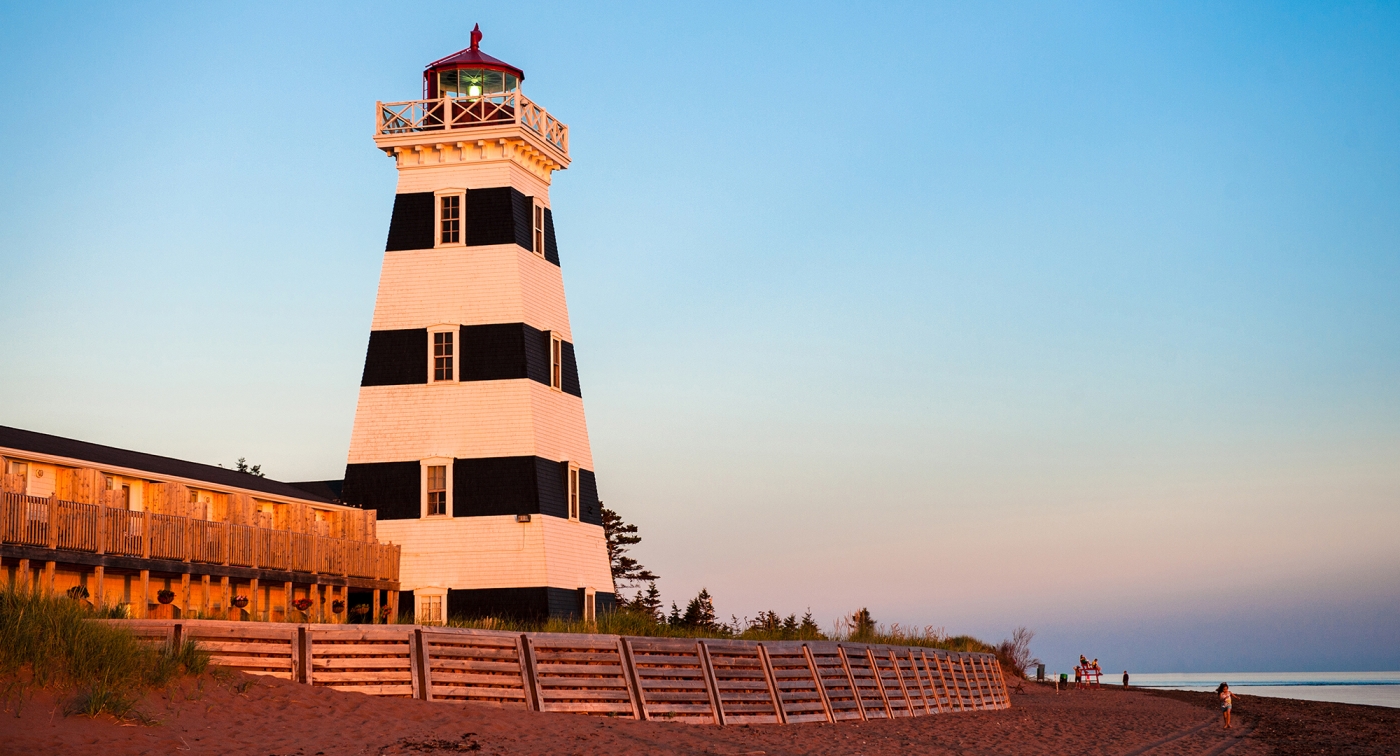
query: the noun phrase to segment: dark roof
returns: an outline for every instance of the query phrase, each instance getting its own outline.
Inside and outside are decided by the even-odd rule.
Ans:
[[[117,448],[4,426],[0,426],[0,447],[74,459],[90,463],[96,467],[111,466],[143,471],[154,475],[176,477],[321,503],[331,503],[329,499],[289,484],[229,469]]]
[[[478,49],[481,35],[478,24],[472,33],[470,47],[453,54],[430,63],[425,70],[425,76],[440,69],[475,68],[482,68],[503,71],[512,74],[523,81],[524,75],[522,70],[482,52]]]
[[[288,484],[318,497],[339,503],[345,503],[341,500],[343,485],[343,480],[328,480],[324,481],[310,481],[292,482]]]

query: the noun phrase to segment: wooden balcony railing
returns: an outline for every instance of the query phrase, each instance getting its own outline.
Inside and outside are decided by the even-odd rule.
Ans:
[[[376,102],[376,136],[384,136],[422,132],[452,131],[498,125],[514,124],[530,130],[566,155],[568,151],[568,127],[518,92],[473,96],[387,103]]]
[[[399,546],[142,512],[4,492],[0,497],[0,543],[123,556],[301,572],[395,581],[399,579]]]

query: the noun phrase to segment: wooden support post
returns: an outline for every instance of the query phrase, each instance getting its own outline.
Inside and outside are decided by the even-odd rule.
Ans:
[[[877,689],[879,693],[884,706],[886,719],[894,719],[892,707],[885,689],[884,680],[881,671],[871,648],[867,646],[865,652],[866,657],[875,681]]]
[[[207,573],[201,576],[201,583],[202,595],[200,607],[200,611],[201,617],[207,617],[210,613],[211,585],[210,577]]]
[[[804,643],[802,647],[809,669],[816,684],[823,707],[829,723],[835,723],[836,721],[820,670],[809,647]]]
[[[865,709],[863,698],[855,681],[847,653],[845,647],[838,645],[838,650],[847,679],[856,704],[858,712],[862,721],[867,721],[868,718]]]
[[[45,562],[44,580],[43,585],[45,593],[51,594],[55,594],[56,562],[51,560]]]
[[[26,593],[31,589],[30,564],[30,560],[26,558],[19,559],[16,575],[16,589],[23,589]]]
[[[397,624],[399,620],[399,591],[393,590],[389,592],[389,604],[391,608],[391,616],[389,622],[391,624]]]
[[[225,576],[220,579],[221,595],[221,601],[218,610],[222,615],[224,619],[228,619],[229,610],[231,606],[231,589],[229,577]]]
[[[255,577],[250,580],[250,594],[249,599],[250,619],[256,622],[259,618],[260,595],[258,578]]]
[[[181,593],[182,599],[181,616],[182,620],[187,618],[190,610],[191,588],[191,575],[187,572],[181,575]]]
[[[105,607],[105,566],[97,565],[94,570],[94,590],[90,591],[93,605],[99,609]]]
[[[55,494],[50,495],[47,500],[48,504],[47,544],[49,549],[57,549],[58,543],[58,529],[57,525],[58,509],[58,501]]]
[[[372,590],[372,617],[371,624],[380,624],[381,600],[381,593],[380,589],[376,588]]]
[[[141,589],[141,598],[139,611],[136,617],[144,619],[148,617],[149,609],[148,610],[149,600],[149,570],[144,569],[140,571]]]
[[[294,587],[292,582],[285,582],[283,588],[284,592],[283,597],[283,621],[291,621],[291,613],[293,609],[292,604],[294,592]]]
[[[151,553],[150,522],[150,513],[146,511],[140,512],[142,524],[141,534],[142,540],[142,557],[149,560]]]

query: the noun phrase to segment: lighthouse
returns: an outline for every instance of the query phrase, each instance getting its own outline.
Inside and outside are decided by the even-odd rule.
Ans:
[[[401,546],[401,595],[419,622],[439,622],[450,616],[576,617],[588,620],[612,607],[615,599],[586,424],[575,346],[569,321],[549,190],[553,173],[569,167],[569,128],[523,94],[524,71],[480,51],[480,27],[473,30],[470,47],[426,66],[421,100],[376,104],[375,145],[396,162],[398,178],[342,490],[344,503],[377,510],[379,538]]]

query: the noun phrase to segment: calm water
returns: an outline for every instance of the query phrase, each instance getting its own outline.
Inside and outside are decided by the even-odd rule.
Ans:
[[[1180,673],[1132,674],[1130,681],[1133,686],[1201,691],[1212,691],[1222,682],[1228,683],[1232,690],[1241,694],[1393,707],[1400,708],[1400,672],[1240,673]],[[1116,675],[1105,673],[1104,684],[1121,682],[1121,671]]]

